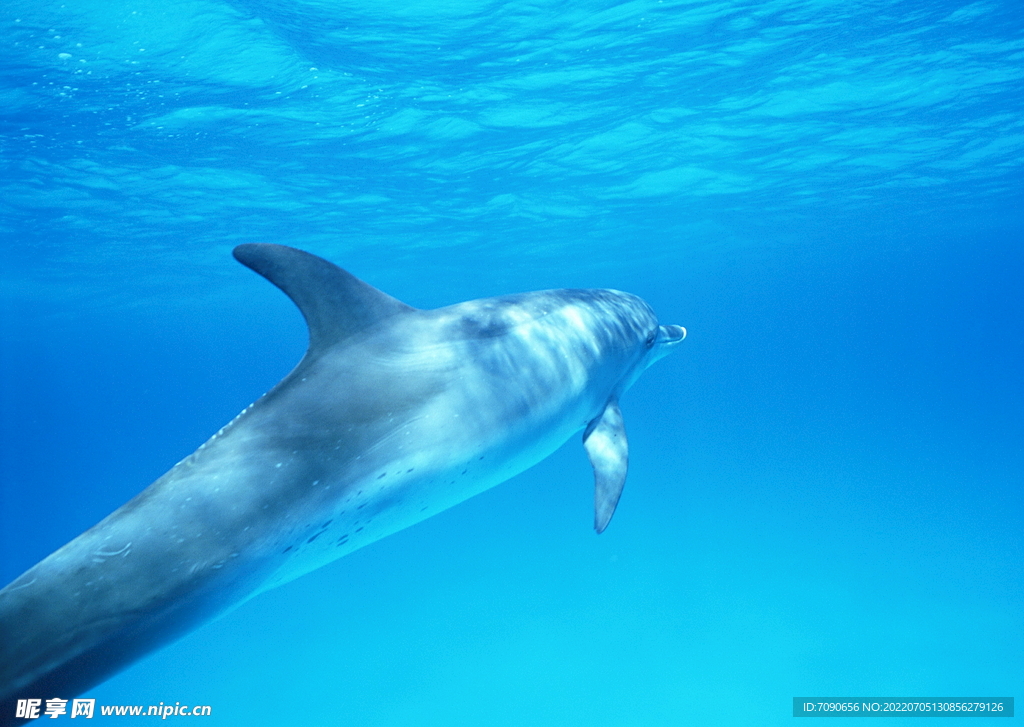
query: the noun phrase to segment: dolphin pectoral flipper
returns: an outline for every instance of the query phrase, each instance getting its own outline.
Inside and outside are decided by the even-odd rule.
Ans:
[[[322,258],[294,248],[268,243],[253,243],[238,245],[233,251],[234,258],[264,277],[287,294],[301,311],[308,325],[310,338],[309,352],[314,353],[331,346],[396,314],[414,309],[357,278],[346,271]]]
[[[595,475],[595,530],[600,534],[607,528],[621,495],[628,469],[628,444],[622,414],[616,399],[612,398],[607,403],[601,415],[590,422],[584,433],[583,442]]]

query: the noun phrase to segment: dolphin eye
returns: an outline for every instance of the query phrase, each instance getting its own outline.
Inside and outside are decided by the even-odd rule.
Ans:
[[[647,348],[652,348],[657,338],[657,331],[652,331],[647,337],[645,344]]]

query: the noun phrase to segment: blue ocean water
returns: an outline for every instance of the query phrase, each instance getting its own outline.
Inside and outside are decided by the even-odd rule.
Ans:
[[[10,0],[0,11],[0,231],[0,581],[5,583],[130,499],[291,370],[307,343],[302,317],[282,294],[229,257],[234,244],[267,240],[311,250],[418,308],[548,287],[612,287],[636,293],[690,335],[674,354],[652,367],[622,401],[631,445],[629,482],[610,529],[599,537],[592,532],[592,474],[577,440],[511,482],[250,602],[86,693],[102,704],[211,704],[210,725],[789,725],[793,696],[1018,696],[1024,674],[1024,497],[1024,27],[1017,3],[770,0],[766,2],[423,2],[212,0],[38,3]]]

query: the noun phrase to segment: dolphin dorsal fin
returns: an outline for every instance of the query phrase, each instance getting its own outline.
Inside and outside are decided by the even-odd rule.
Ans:
[[[233,255],[240,262],[261,275],[283,291],[298,307],[306,320],[310,338],[308,354],[315,354],[393,315],[414,309],[364,282],[337,266],[315,255],[290,247],[266,243],[241,244],[233,249]]]

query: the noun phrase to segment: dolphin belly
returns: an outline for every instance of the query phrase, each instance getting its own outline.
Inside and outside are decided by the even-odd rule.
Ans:
[[[568,401],[558,416],[528,428],[520,436],[508,436],[508,429],[492,432],[493,436],[468,436],[468,432],[449,429],[446,437],[439,437],[437,428],[421,421],[421,427],[433,430],[429,432],[401,426],[389,439],[417,443],[403,448],[394,440],[379,448],[391,455],[370,458],[374,465],[368,474],[355,481],[309,483],[311,487],[333,488],[339,493],[333,510],[319,510],[319,521],[292,530],[282,541],[280,566],[250,597],[288,582],[389,535],[409,527],[502,483],[545,459],[585,426],[584,401]]]

